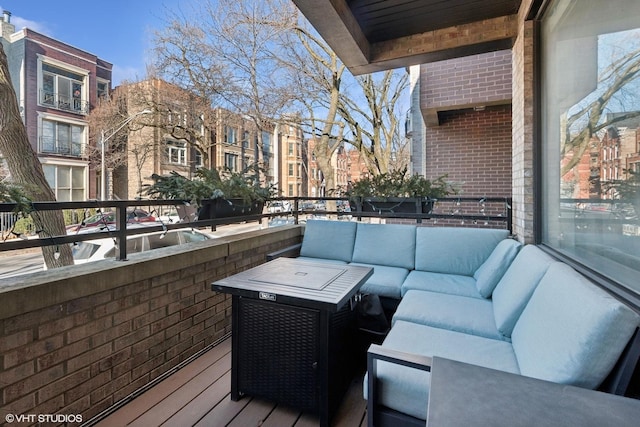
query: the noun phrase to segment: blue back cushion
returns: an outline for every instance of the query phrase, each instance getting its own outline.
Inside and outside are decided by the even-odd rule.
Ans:
[[[416,227],[411,225],[389,224],[374,224],[358,223],[356,238],[353,254],[353,262],[369,264],[376,264],[395,267],[402,267],[408,269],[414,269],[415,249],[415,239]]]
[[[552,263],[544,275],[515,326],[512,335],[512,344],[522,375],[550,381],[593,389],[600,385],[615,364],[638,324],[639,319],[636,313],[563,263]]]
[[[416,248],[415,269],[432,272],[472,276],[490,255],[499,242],[507,238],[509,234],[508,230],[481,229],[446,227],[418,227],[416,233]]]
[[[340,221],[310,220],[306,223],[300,255],[306,257],[329,259],[351,262],[357,226],[356,222]]]
[[[521,243],[512,239],[504,239],[498,244],[484,263],[476,271],[473,276],[476,281],[476,286],[480,294],[485,298],[489,298],[498,282],[512,262],[521,247]]]
[[[492,295],[494,316],[497,328],[505,337],[510,337],[516,322],[521,314],[538,284],[548,268],[554,261],[551,257],[534,245],[525,245],[519,252],[496,286]]]

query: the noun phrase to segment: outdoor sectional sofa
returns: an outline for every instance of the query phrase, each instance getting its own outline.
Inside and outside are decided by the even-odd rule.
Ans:
[[[381,346],[371,345],[368,356],[368,372],[364,382],[364,394],[368,401],[369,425],[425,425],[429,389],[429,366],[411,367],[416,360],[427,361],[436,356],[549,381],[623,394],[640,356],[640,339],[637,332],[640,319],[637,313],[592,283],[569,266],[552,258],[534,245],[522,245],[509,237],[506,230],[436,227],[389,224],[371,224],[340,221],[308,221],[299,256],[322,262],[359,264],[372,266],[375,272],[360,291],[377,294],[395,309],[392,326]]]

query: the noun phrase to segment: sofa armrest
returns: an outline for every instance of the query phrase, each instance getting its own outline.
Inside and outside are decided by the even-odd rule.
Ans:
[[[432,359],[431,357],[398,351],[386,348],[376,344],[372,344],[367,353],[367,369],[368,373],[367,384],[368,393],[367,394],[367,423],[368,427],[372,427],[377,424],[378,413],[377,409],[377,362],[378,360],[397,364],[429,372],[431,371]]]
[[[280,257],[285,257],[294,258],[299,256],[302,243],[298,244],[294,245],[266,254],[266,261],[270,261]]]

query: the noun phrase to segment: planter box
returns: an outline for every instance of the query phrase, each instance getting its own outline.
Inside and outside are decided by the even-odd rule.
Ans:
[[[384,198],[366,197],[353,200],[356,208],[356,212],[367,212],[390,213],[421,213],[423,201],[421,198],[392,198],[394,197]]]
[[[228,199],[218,198],[216,199],[208,199],[202,201],[202,205],[199,209],[197,219],[202,220],[221,218],[243,216],[261,214],[264,206],[264,201],[255,201],[247,202],[242,199]]]

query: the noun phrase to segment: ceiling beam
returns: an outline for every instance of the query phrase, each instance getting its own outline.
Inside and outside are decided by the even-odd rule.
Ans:
[[[354,75],[358,75],[396,68],[511,48],[517,34],[517,15],[508,15],[421,33],[370,44],[345,0],[292,0],[322,37]]]
[[[353,64],[346,58],[341,58],[345,63],[352,73],[356,75],[412,65],[421,64],[511,48],[517,35],[517,15],[510,15],[422,33],[376,43],[371,46],[369,63],[365,65]]]
[[[345,0],[329,0],[325,1],[311,0],[293,0],[294,3],[325,41],[345,64],[349,66],[343,58],[349,58],[348,62],[354,66],[361,66],[369,64],[370,45]]]

